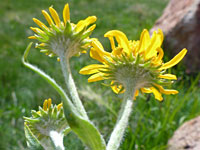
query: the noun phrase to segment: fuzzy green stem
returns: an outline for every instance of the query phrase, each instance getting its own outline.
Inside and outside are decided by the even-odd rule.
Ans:
[[[69,132],[70,134],[71,128],[69,127],[67,128],[63,131],[63,135],[67,135]]]
[[[125,92],[124,98],[121,110],[118,118],[117,123],[112,133],[106,148],[108,150],[117,150],[119,148],[120,144],[121,141],[124,135],[125,130],[128,124],[129,118],[130,115],[132,111],[133,99],[133,94],[135,90],[131,88],[127,88]]]
[[[67,90],[68,90],[71,97],[72,101],[77,109],[83,118],[87,119],[88,121],[88,117],[86,112],[80,99],[74,82],[71,72],[70,67],[69,60],[66,60],[66,57],[63,55],[61,55],[60,58],[61,67],[64,77],[67,88]]]
[[[55,131],[51,131],[49,135],[51,139],[51,140],[54,145],[55,150],[65,150],[63,143],[63,135]]]

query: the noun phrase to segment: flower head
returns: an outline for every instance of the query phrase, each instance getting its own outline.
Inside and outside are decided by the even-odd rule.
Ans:
[[[91,41],[89,38],[90,35],[95,28],[96,26],[95,24],[88,28],[87,27],[96,21],[96,17],[94,16],[90,16],[84,20],[81,20],[76,24],[70,22],[70,17],[69,6],[67,3],[64,7],[63,12],[63,21],[61,21],[59,16],[55,9],[53,7],[49,7],[50,16],[45,10],[42,10],[42,13],[47,21],[49,25],[50,26],[47,26],[36,18],[33,18],[33,21],[40,27],[29,27],[35,32],[34,36],[29,36],[29,39],[37,39],[39,43],[35,44],[37,48],[41,49],[40,51],[51,57],[53,56],[57,56],[59,57],[64,55],[68,58],[81,53],[85,53],[88,48],[89,44]]]
[[[49,97],[49,99],[44,101],[43,106],[43,108],[39,107],[39,111],[31,110],[32,116],[30,117],[24,117],[25,126],[28,127],[31,132],[41,143],[44,147],[51,147],[50,145],[51,141],[50,136],[55,133],[61,137],[61,139],[63,138],[66,131],[67,130],[69,130],[69,127],[64,115],[62,103],[53,106],[51,103],[52,100]]]
[[[111,44],[112,52],[106,52],[101,44],[97,39],[92,42],[92,47],[90,52],[90,56],[95,59],[101,62],[103,64],[93,64],[85,67],[80,70],[80,74],[94,74],[88,78],[88,82],[93,82],[101,80],[111,80],[110,86],[115,93],[122,93],[128,88],[136,87],[134,89],[135,92],[134,95],[137,96],[140,90],[143,93],[153,93],[155,96],[155,98],[161,101],[163,98],[161,93],[166,94],[177,94],[179,91],[168,89],[164,89],[163,87],[173,82],[171,80],[177,80],[176,75],[170,74],[165,74],[166,69],[171,68],[182,60],[188,50],[184,49],[171,60],[164,64],[162,59],[164,55],[164,53],[161,47],[163,40],[163,35],[162,30],[154,31],[152,36],[150,37],[149,33],[145,28],[140,36],[140,40],[134,41],[129,40],[123,32],[116,30],[108,31],[104,36],[109,38]],[[117,46],[115,43],[116,40]]]

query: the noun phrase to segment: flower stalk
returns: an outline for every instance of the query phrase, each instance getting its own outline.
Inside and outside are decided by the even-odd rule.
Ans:
[[[73,78],[71,72],[70,68],[69,59],[67,59],[64,55],[60,55],[60,61],[61,67],[65,81],[67,88],[68,91],[72,100],[72,101],[76,108],[79,112],[82,117],[88,120],[88,117],[84,108],[78,94]]]
[[[55,150],[65,150],[63,143],[63,139],[64,135],[60,134],[55,131],[51,131],[50,133],[50,137],[52,141],[54,144]]]
[[[126,127],[127,127],[130,115],[131,115],[133,103],[134,103],[133,98],[134,97],[133,93],[135,93],[135,90],[131,87],[132,88],[127,88],[127,89],[124,94],[123,105],[122,103],[121,109],[119,113],[119,116],[117,122],[108,142],[106,150],[117,150],[119,147],[125,132]]]

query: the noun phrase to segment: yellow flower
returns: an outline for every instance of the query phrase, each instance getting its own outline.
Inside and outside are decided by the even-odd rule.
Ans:
[[[24,117],[25,123],[30,129],[33,134],[40,140],[47,138],[52,130],[62,134],[62,133],[65,129],[69,127],[64,115],[63,107],[62,103],[61,103],[57,105],[52,105],[52,100],[49,98],[48,100],[46,99],[43,104],[43,108],[39,107],[39,111],[31,110],[32,116],[30,117]]]
[[[67,3],[64,7],[63,12],[63,21],[61,21],[59,16],[56,11],[53,7],[49,7],[50,16],[45,10],[42,10],[42,13],[44,16],[49,25],[50,26],[47,26],[36,18],[33,18],[33,21],[39,26],[37,27],[29,27],[36,33],[32,36],[29,36],[29,39],[36,39],[40,42],[36,44],[36,47],[41,49],[40,51],[51,57],[54,56],[61,56],[65,55],[68,59],[69,58],[75,55],[79,55],[81,53],[85,53],[88,48],[91,41],[89,38],[90,35],[95,28],[96,26],[95,24],[91,26],[88,29],[87,27],[92,24],[96,21],[96,17],[94,16],[90,16],[84,20],[81,20],[76,24],[70,22],[70,17],[69,6]]]
[[[185,55],[188,50],[184,49],[171,60],[164,64],[162,59],[164,55],[164,53],[161,47],[163,40],[163,32],[159,29],[158,31],[154,31],[152,36],[150,37],[149,33],[145,28],[140,36],[140,40],[134,41],[129,40],[123,32],[116,30],[109,31],[103,36],[109,38],[111,44],[112,52],[110,53],[105,51],[103,47],[99,41],[95,39],[92,43],[92,47],[90,52],[90,56],[95,59],[101,62],[103,64],[93,64],[85,67],[80,70],[80,73],[85,75],[94,74],[88,78],[88,82],[93,82],[101,80],[111,80],[110,86],[115,93],[123,93],[126,89],[135,86],[135,96],[139,95],[139,91],[143,93],[153,93],[156,99],[162,101],[163,99],[162,94],[176,94],[179,92],[175,90],[165,89],[162,87],[172,83],[172,81],[177,79],[175,75],[171,74],[165,74],[165,70],[172,67],[181,61]],[[115,41],[118,41],[116,46]]]
[[[60,145],[59,143],[59,147],[65,147],[62,145],[62,141],[64,137],[64,135],[68,134],[71,130],[69,126],[65,117],[62,103],[55,105],[52,104],[52,100],[50,98],[45,100],[43,104],[43,108],[39,106],[39,111],[31,110],[32,116],[30,117],[24,117],[25,134],[27,139],[27,143],[29,147],[30,141],[35,138],[35,140],[39,142],[44,149],[52,149],[52,142],[54,138],[59,139],[61,143]],[[35,142],[33,140],[33,142],[31,144]]]

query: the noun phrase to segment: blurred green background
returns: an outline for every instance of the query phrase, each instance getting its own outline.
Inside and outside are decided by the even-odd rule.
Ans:
[[[98,19],[96,23],[97,27],[93,32],[92,37],[97,37],[104,45],[106,49],[110,50],[109,41],[102,36],[109,30],[114,29],[120,30],[127,34],[129,39],[138,39],[141,32],[144,28],[151,29],[156,19],[160,16],[168,1],[169,0],[73,0],[5,0],[0,2],[0,150],[11,150],[26,149],[26,145],[23,128],[23,116],[30,116],[30,110],[33,109],[37,110],[39,105],[42,105],[44,99],[51,97],[54,103],[60,103],[60,96],[42,79],[36,74],[24,67],[21,62],[21,58],[26,47],[30,41],[26,38],[34,33],[28,28],[35,25],[32,20],[33,17],[45,22],[44,18],[41,13],[43,9],[48,10],[48,7],[52,5],[58,12],[61,16],[64,4],[68,2],[70,6],[71,21],[75,23],[79,20],[91,15],[96,15]],[[166,149],[167,141],[173,134],[174,130],[178,128],[183,122],[192,118],[200,114],[200,96],[199,81],[200,75],[186,75],[184,66],[181,64],[168,71],[178,75],[178,81],[171,87],[180,91],[179,95],[171,96],[164,96],[164,101],[161,103],[155,100],[153,96],[149,95],[139,95],[136,106],[134,106],[132,115],[122,144],[120,150],[159,150]],[[87,76],[83,76],[78,73],[82,67],[96,61],[90,59],[87,53],[78,58],[74,57],[71,61],[72,72],[82,100],[90,118],[99,129],[106,139],[108,139],[116,120],[117,113],[120,107],[122,96],[114,94],[109,87],[103,86],[102,82],[96,83],[87,83]],[[55,58],[49,58],[44,55],[37,49],[32,48],[31,54],[29,58],[30,62],[40,67],[53,77],[64,87],[62,74],[59,64]],[[67,150],[82,150],[84,147],[75,134],[71,133],[65,137],[65,145]],[[164,60],[168,60],[172,57],[166,54]]]

